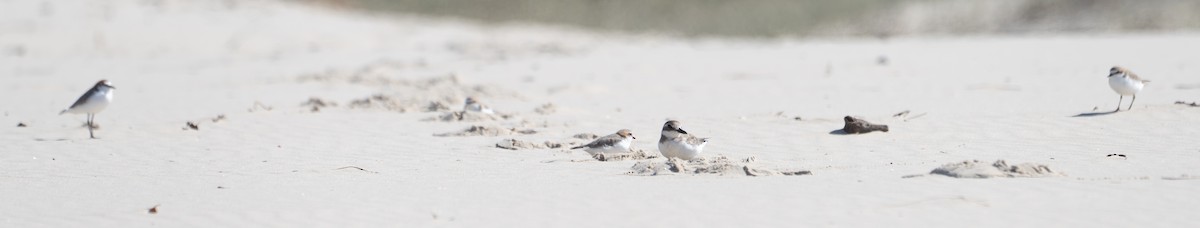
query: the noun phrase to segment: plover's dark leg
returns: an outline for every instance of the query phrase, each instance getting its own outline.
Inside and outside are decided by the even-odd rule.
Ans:
[[[1130,104],[1128,108],[1126,109],[1129,110],[1132,108],[1134,101],[1136,101],[1136,95],[1132,95],[1131,103]]]
[[[1123,95],[1118,95],[1120,96],[1117,108],[1116,109],[1114,112],[1118,112],[1119,110],[1120,105],[1123,100]]]
[[[87,113],[87,125],[89,132],[89,137],[93,139],[95,139],[93,132],[93,122],[94,114],[89,113],[88,115]]]

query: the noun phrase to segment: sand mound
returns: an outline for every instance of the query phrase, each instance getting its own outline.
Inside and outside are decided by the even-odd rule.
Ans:
[[[1200,176],[1195,175],[1191,175],[1183,174],[1179,176],[1165,176],[1161,178],[1164,180],[1200,180]]]
[[[513,139],[506,139],[496,144],[497,148],[512,150],[537,149],[551,149],[568,148],[572,146],[576,145],[576,143],[564,143],[552,142],[548,141],[541,143],[537,143],[529,142]]]
[[[534,112],[540,114],[545,115],[552,114],[556,112],[557,112],[557,106],[551,103],[548,103],[535,108]]]
[[[452,98],[435,98],[431,101],[430,98],[398,98],[381,94],[376,94],[368,97],[352,100],[348,107],[352,109],[382,109],[390,111],[403,112],[412,112],[416,111],[427,112],[447,111],[451,109],[444,100],[454,99]]]
[[[430,121],[453,122],[469,122],[492,121],[504,120],[512,118],[514,115],[502,114],[491,114],[479,112],[456,111],[454,112],[447,112],[436,117],[424,119],[421,121]]]
[[[598,135],[590,133],[582,133],[571,136],[574,138],[588,140],[594,140],[600,137]]]
[[[438,95],[453,95],[457,97],[453,101],[461,101],[468,96],[483,97],[519,97],[517,93],[491,85],[471,85],[463,83],[457,75],[451,74],[447,75],[414,79],[412,73],[406,71],[403,63],[381,61],[350,70],[328,70],[324,72],[307,74],[297,77],[297,82],[345,83],[386,88],[388,90],[408,93],[415,92],[432,92]]]
[[[328,70],[324,72],[308,74],[297,77],[298,82],[313,82],[329,84],[334,83],[347,83],[357,85],[376,87],[382,91],[387,91],[387,94],[378,94],[350,101],[348,107],[352,109],[381,109],[400,112],[439,112],[452,110],[450,104],[460,104],[467,97],[490,98],[520,98],[519,94],[501,87],[492,85],[474,85],[462,83],[457,75],[450,75],[413,79],[410,73],[404,70],[415,64],[392,62],[378,62],[355,69],[347,70]]]
[[[811,175],[810,171],[791,170],[785,171],[761,167],[755,164],[755,158],[751,157],[740,161],[735,161],[723,156],[707,158],[698,158],[687,161],[683,161],[678,159],[670,159],[665,162],[659,162],[645,161],[636,163],[627,174],[634,175],[651,176],[663,174],[714,174],[718,175],[751,176],[792,175]]]
[[[653,155],[642,150],[635,150],[637,151],[626,153],[598,153],[591,156],[598,161],[614,161],[637,160],[647,160],[651,159],[658,158],[658,156]]]
[[[466,129],[456,132],[451,132],[438,134],[434,134],[434,136],[442,137],[453,136],[500,136],[520,134],[533,134],[538,133],[531,129],[525,129],[507,128],[484,126],[480,126],[472,126]]]
[[[312,112],[318,112],[322,109],[328,107],[336,107],[337,103],[319,98],[311,97],[309,100],[301,104],[302,107],[307,107]]]
[[[959,178],[985,178],[1008,177],[1042,177],[1061,176],[1061,174],[1055,172],[1047,166],[1038,164],[1026,163],[1015,165],[1009,165],[1003,160],[998,160],[990,165],[977,160],[947,164],[933,170],[930,174],[936,174]]]
[[[750,176],[775,176],[780,175],[789,176],[808,175],[812,175],[811,171],[803,170],[779,170],[759,167],[752,165],[744,165],[742,167],[745,175]]]

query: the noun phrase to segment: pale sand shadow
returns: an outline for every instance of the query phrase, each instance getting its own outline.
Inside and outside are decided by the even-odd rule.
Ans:
[[[1085,113],[1081,113],[1071,117],[1090,117],[1107,115],[1116,113],[1119,111],[1109,111],[1107,112],[1097,112]]]

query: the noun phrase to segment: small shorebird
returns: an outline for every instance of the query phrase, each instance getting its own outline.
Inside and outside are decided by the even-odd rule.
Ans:
[[[597,139],[587,144],[571,148],[572,149],[578,149],[582,148],[591,155],[594,155],[600,153],[626,153],[631,152],[630,148],[632,141],[636,138],[629,129],[622,129],[617,132]]]
[[[489,114],[494,114],[494,112],[491,108],[472,97],[467,97],[465,103],[464,107],[464,111],[479,112]]]
[[[1132,96],[1131,102],[1127,110],[1131,109],[1135,100],[1136,102],[1136,94],[1142,90],[1146,82],[1150,82],[1151,81],[1142,79],[1132,72],[1127,69],[1117,66],[1110,69],[1110,73],[1108,77],[1108,81],[1111,88],[1120,95],[1118,106],[1114,112],[1120,111],[1120,105],[1123,100],[1123,97],[1127,95]]]
[[[87,91],[74,103],[69,107],[60,112],[60,115],[66,113],[83,114],[87,114],[87,125],[90,138],[95,139],[93,132],[94,124],[94,116],[105,109],[113,99],[113,92],[115,88],[105,80],[99,80],[91,89]]]
[[[679,121],[671,120],[664,124],[658,146],[660,153],[667,158],[677,158],[685,160],[690,160],[697,157],[702,151],[708,140],[707,138],[698,138],[689,134],[680,127],[681,123]]]

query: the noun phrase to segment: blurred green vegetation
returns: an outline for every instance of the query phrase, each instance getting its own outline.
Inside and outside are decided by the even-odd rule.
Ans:
[[[348,0],[351,7],[382,12],[396,12],[429,16],[463,18],[495,23],[518,22],[545,22],[597,29],[634,32],[665,32],[686,35],[754,36],[804,35],[816,27],[829,22],[857,19],[868,13],[891,6],[897,0]]]
[[[296,0],[332,4],[370,12],[456,18],[488,23],[531,22],[574,26],[583,28],[636,33],[662,33],[691,36],[775,37],[779,36],[848,35],[886,36],[901,34],[942,34],[1068,32],[1107,32],[1195,30],[1200,27],[1200,0]]]

